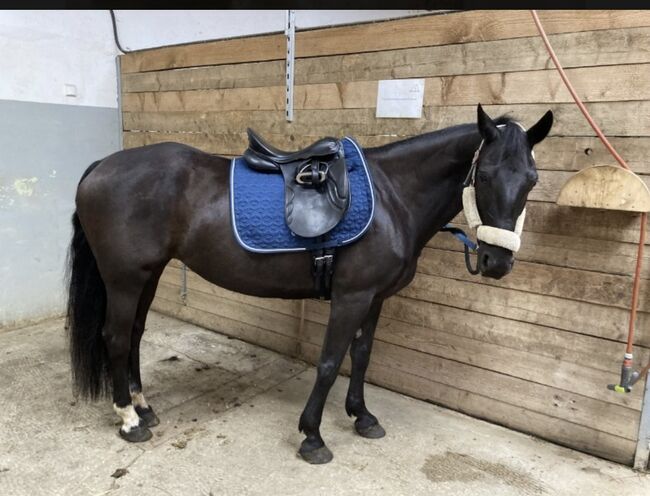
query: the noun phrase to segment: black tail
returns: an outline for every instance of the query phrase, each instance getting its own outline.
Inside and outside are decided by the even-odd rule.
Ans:
[[[69,292],[67,311],[67,326],[69,335],[72,373],[75,390],[80,396],[95,399],[110,392],[109,358],[102,336],[102,330],[105,319],[106,305],[106,294],[105,287],[99,272],[94,255],[88,243],[76,211],[72,216],[73,234],[68,256],[68,276]],[[95,161],[84,173],[80,182],[100,163]]]

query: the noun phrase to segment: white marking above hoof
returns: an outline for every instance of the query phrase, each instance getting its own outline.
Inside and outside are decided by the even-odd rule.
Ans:
[[[149,406],[142,392],[131,392],[132,403],[135,407],[139,407],[144,409],[148,409],[150,407]]]
[[[125,407],[121,408],[114,404],[113,405],[114,410],[121,418],[123,423],[121,427],[121,430],[126,433],[139,426],[140,422],[140,418],[136,412],[134,407],[131,403]]]

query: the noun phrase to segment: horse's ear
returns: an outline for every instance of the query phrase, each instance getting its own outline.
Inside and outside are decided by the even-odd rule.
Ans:
[[[552,111],[548,110],[544,115],[537,123],[530,128],[527,132],[528,139],[531,147],[535,145],[545,139],[549,132],[553,124],[553,120],[554,120]]]
[[[486,142],[490,142],[496,140],[499,134],[496,125],[483,109],[479,102],[477,109],[478,128],[481,136]]]

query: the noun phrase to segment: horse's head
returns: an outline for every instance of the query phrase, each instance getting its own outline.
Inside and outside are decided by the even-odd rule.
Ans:
[[[528,195],[538,180],[533,151],[533,146],[542,141],[550,131],[553,121],[553,115],[550,110],[533,126],[528,131],[515,121],[504,118],[493,121],[478,104],[478,128],[483,141],[477,153],[468,179],[471,185],[465,189],[463,199],[465,212],[471,227],[477,227],[478,249],[478,268],[482,275],[498,279],[509,273],[514,263],[514,254],[519,248],[521,230],[525,215],[525,206]]]

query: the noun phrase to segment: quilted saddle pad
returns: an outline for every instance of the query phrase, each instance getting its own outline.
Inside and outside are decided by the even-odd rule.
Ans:
[[[367,230],[371,223],[374,211],[374,198],[371,175],[361,149],[351,137],[345,137],[342,141],[350,185],[350,205],[342,220],[331,230],[325,244],[316,239],[300,237],[291,232],[285,221],[284,182],[281,174],[260,172],[249,167],[242,157],[233,158],[231,166],[230,185],[231,218],[234,235],[239,244],[246,250],[259,253],[276,253],[308,250],[323,247],[334,247],[346,245],[358,240]]]

